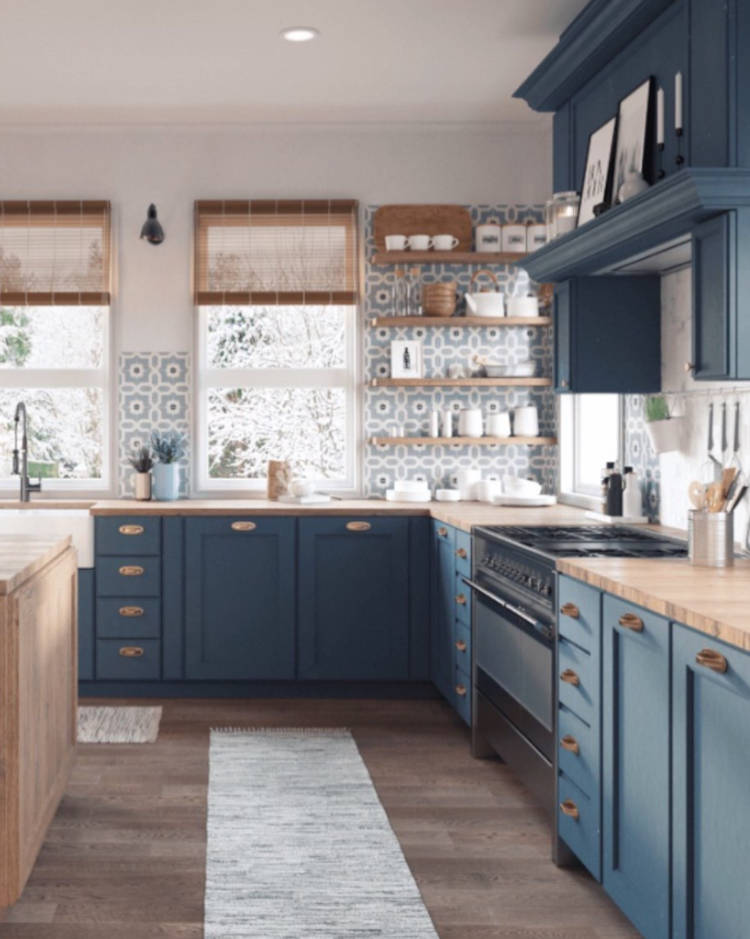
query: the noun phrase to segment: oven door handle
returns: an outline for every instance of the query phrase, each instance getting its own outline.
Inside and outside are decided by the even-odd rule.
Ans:
[[[533,617],[504,600],[474,581],[464,577],[463,582],[472,589],[476,591],[525,621],[538,630],[539,626],[538,621]]]

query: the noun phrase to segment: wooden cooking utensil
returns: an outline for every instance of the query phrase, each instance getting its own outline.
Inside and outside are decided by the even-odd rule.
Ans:
[[[722,511],[724,507],[725,501],[722,484],[720,483],[712,483],[707,487],[706,494],[706,504],[708,511],[713,513]]]
[[[706,484],[700,482],[696,480],[689,483],[688,494],[689,500],[694,509],[700,511],[706,509]]]
[[[738,471],[733,467],[723,469],[722,473],[721,484],[724,499],[726,500],[732,487]]]

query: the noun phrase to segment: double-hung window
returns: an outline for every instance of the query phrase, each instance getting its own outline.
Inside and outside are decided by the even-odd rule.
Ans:
[[[109,398],[110,206],[108,202],[78,201],[0,201],[0,488],[8,490],[18,485],[11,475],[11,458],[15,433],[14,415],[17,403],[24,400],[28,415],[28,455],[30,476],[45,476],[43,491],[102,489],[109,488]]]
[[[622,397],[613,394],[560,395],[560,494],[566,501],[594,508],[600,508],[603,469],[608,461],[616,461],[622,470],[623,438]]]
[[[295,475],[313,480],[323,489],[354,490],[357,485],[356,355],[359,266],[357,243],[357,203],[351,200],[198,201],[195,206],[195,301],[198,313],[198,358],[196,475],[199,491],[264,489],[269,460],[288,460]]]

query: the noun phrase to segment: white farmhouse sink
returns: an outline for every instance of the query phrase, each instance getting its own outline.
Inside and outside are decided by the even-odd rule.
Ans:
[[[55,509],[36,508],[32,509],[0,509],[0,538],[4,535],[26,534],[39,537],[54,538],[70,535],[78,553],[78,566],[82,568],[90,568],[94,566],[94,519],[86,509]]]

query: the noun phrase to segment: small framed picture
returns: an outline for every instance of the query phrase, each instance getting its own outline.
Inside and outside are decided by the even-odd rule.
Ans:
[[[583,180],[581,188],[581,195],[577,225],[581,226],[595,217],[595,208],[602,205],[606,206],[611,203],[611,192],[613,163],[612,159],[617,118],[613,117],[590,135],[589,139]]]
[[[620,188],[630,174],[636,174],[649,181],[647,177],[651,142],[649,132],[654,80],[650,77],[627,96],[620,101],[618,114],[616,151],[613,186],[613,201],[617,201]]]
[[[391,378],[423,378],[423,371],[422,342],[418,340],[393,340],[391,344]]]

